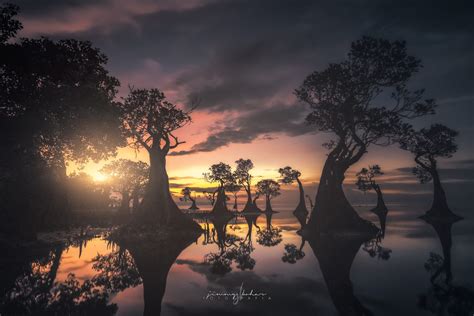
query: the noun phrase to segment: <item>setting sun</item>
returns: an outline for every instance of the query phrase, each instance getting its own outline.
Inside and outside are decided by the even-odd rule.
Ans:
[[[91,175],[94,181],[99,182],[103,182],[107,180],[107,176],[99,172],[96,172]]]

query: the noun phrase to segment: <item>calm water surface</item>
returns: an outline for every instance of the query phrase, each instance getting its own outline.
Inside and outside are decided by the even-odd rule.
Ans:
[[[84,309],[86,314],[141,315],[145,312],[153,315],[179,315],[215,315],[219,314],[258,315],[338,315],[338,311],[343,314],[406,315],[472,315],[474,268],[473,244],[474,240],[473,222],[469,217],[453,224],[429,224],[416,217],[423,212],[393,205],[388,213],[385,237],[367,242],[351,237],[305,242],[298,233],[301,224],[290,211],[281,210],[271,216],[263,215],[231,219],[227,224],[223,221],[198,220],[206,232],[195,241],[165,241],[157,245],[133,245],[125,248],[112,244],[101,236],[61,249],[49,249],[44,256],[38,255],[22,266],[12,267],[3,262],[2,295],[10,297],[2,303],[2,315],[21,311],[32,297],[40,297],[41,287],[52,291],[60,285],[75,282],[75,291],[90,291],[80,287],[92,280],[91,288],[110,293],[106,296],[79,293],[79,300],[92,302],[88,305],[102,304],[104,309]],[[364,209],[358,209],[362,215],[378,224],[378,217]],[[23,310],[34,314],[42,311],[43,306]],[[244,293],[241,300],[233,298],[234,293]],[[48,297],[49,304],[60,299]]]

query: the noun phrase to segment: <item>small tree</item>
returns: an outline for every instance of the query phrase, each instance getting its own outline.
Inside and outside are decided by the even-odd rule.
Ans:
[[[418,164],[412,171],[419,179],[422,184],[433,180],[433,200],[431,208],[426,215],[441,216],[454,216],[450,210],[447,201],[445,192],[442,186],[437,166],[437,158],[450,158],[457,150],[457,145],[455,141],[458,132],[447,127],[441,124],[434,124],[428,128],[424,128],[418,131],[410,130],[403,136],[400,142],[401,148],[410,151],[415,155],[414,161]]]
[[[253,212],[259,210],[255,204],[252,200],[251,186],[252,176],[249,171],[254,168],[253,162],[249,159],[243,159],[241,158],[235,162],[237,163],[236,169],[234,173],[234,177],[237,183],[243,187],[247,194],[247,201],[244,207],[243,212]]]
[[[242,187],[242,186],[235,182],[235,179],[233,179],[233,181],[227,184],[225,188],[226,191],[232,193],[232,194],[234,198],[233,210],[236,211],[238,210],[238,203],[237,205],[238,198],[238,194],[240,191]]]
[[[387,212],[387,208],[384,202],[383,195],[379,185],[375,182],[376,177],[380,176],[384,174],[381,169],[379,165],[372,165],[367,168],[362,168],[356,175],[357,179],[356,184],[359,190],[365,193],[366,192],[373,190],[377,193],[377,206],[371,211],[376,212]]]
[[[280,186],[276,181],[269,179],[265,179],[260,181],[259,181],[256,186],[257,190],[257,194],[262,195],[264,195],[266,199],[266,205],[265,212],[273,212],[271,205],[271,199],[272,199],[277,196],[280,195]]]
[[[189,201],[188,200],[192,202],[192,205],[188,208],[191,210],[197,210],[200,208],[198,207],[197,207],[195,198],[192,197],[192,190],[188,187],[186,187],[181,190],[182,197],[181,200],[185,201]]]
[[[379,176],[384,174],[381,169],[379,165],[373,165],[368,168],[362,168],[356,175],[357,179],[356,184],[359,190],[365,193],[366,192],[373,190],[377,193],[377,206],[370,211],[374,213],[379,217],[381,227],[382,235],[384,235],[385,229],[385,224],[386,217],[388,210],[386,206],[384,201],[382,192],[380,188],[379,184],[376,183],[375,178]]]
[[[130,201],[133,200],[134,208],[135,208],[139,198],[139,194],[146,185],[148,181],[149,167],[147,163],[139,161],[133,161],[126,159],[118,159],[107,164],[99,171],[110,179],[110,183],[112,187],[112,191],[119,192],[122,198],[119,209],[120,215],[130,215]]]
[[[312,110],[306,118],[307,123],[313,125],[317,131],[331,133],[335,138],[323,145],[330,150],[323,168],[315,201],[315,205],[307,227],[316,231],[355,230],[373,230],[371,223],[361,219],[347,200],[342,188],[346,171],[361,159],[371,145],[387,146],[397,140],[401,132],[407,129],[406,119],[412,119],[428,114],[434,113],[435,102],[431,99],[423,100],[423,90],[409,91],[406,83],[421,67],[420,61],[407,53],[405,42],[364,37],[352,43],[347,59],[339,63],[330,64],[325,70],[313,72],[306,78],[300,88],[296,90],[296,95],[299,100],[308,104]],[[381,97],[389,92],[391,99]]]
[[[140,207],[137,222],[141,224],[164,224],[190,222],[180,210],[172,198],[170,191],[168,175],[166,169],[166,157],[169,151],[184,143],[177,138],[174,134],[176,130],[191,122],[190,112],[182,110],[167,100],[163,92],[157,89],[131,89],[129,94],[122,103],[118,104],[123,124],[122,129],[124,133],[131,141],[129,145],[137,150],[143,148],[148,152],[150,161],[150,172],[148,185]]]
[[[229,213],[227,208],[226,197],[225,191],[226,185],[232,182],[232,174],[231,167],[227,164],[221,162],[217,164],[214,164],[209,168],[209,172],[203,174],[206,180],[211,183],[218,182],[218,187],[215,192],[217,195],[215,202],[213,204],[212,214],[217,215],[225,215]]]
[[[281,177],[280,181],[285,184],[291,184],[295,182],[295,180],[298,184],[299,190],[299,202],[297,207],[294,212],[308,213],[308,211],[306,206],[304,190],[303,186],[299,178],[302,174],[297,170],[293,169],[289,166],[285,166],[287,167],[281,168],[280,167],[279,172],[281,176]]]

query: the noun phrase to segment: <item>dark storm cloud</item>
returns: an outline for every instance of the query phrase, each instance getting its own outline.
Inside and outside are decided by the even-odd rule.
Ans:
[[[260,137],[272,138],[275,132],[298,136],[307,131],[293,123],[294,115],[289,116],[290,122],[284,122],[272,112],[282,112],[282,107],[296,103],[292,93],[309,73],[344,58],[350,42],[365,34],[407,40],[409,51],[422,59],[425,67],[414,79],[413,85],[427,87],[427,96],[441,99],[440,115],[428,119],[455,126],[461,131],[462,150],[471,151],[472,140],[467,136],[471,131],[474,73],[474,39],[473,1],[448,2],[444,1],[314,1],[268,0],[198,1],[184,2],[143,0],[59,1],[20,0],[26,25],[33,25],[25,33],[32,35],[48,34],[57,37],[72,36],[91,40],[109,56],[112,73],[118,75],[123,85],[147,82],[178,92],[176,97],[182,101],[196,94],[202,100],[200,109],[211,112],[228,112],[241,113],[242,118],[229,119],[223,129],[210,135],[206,141],[195,146],[190,152],[209,151],[233,143],[248,143]],[[159,71],[151,67],[140,69],[143,80],[131,75],[145,60],[154,59],[160,66]],[[307,110],[297,107],[294,111],[301,115]],[[248,120],[263,120],[262,127]]]
[[[175,156],[184,155],[200,152],[209,152],[221,147],[234,143],[250,143],[261,135],[266,135],[270,133],[281,133],[285,135],[294,136],[302,135],[312,132],[313,128],[304,123],[304,119],[305,107],[301,105],[293,106],[276,106],[257,110],[241,115],[227,123],[223,129],[219,131],[211,133],[204,142],[199,143],[193,146],[190,150],[173,152],[169,155]]]

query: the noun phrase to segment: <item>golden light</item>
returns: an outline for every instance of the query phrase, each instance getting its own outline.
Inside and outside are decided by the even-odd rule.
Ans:
[[[92,176],[93,180],[97,182],[103,182],[107,180],[107,176],[99,172],[95,172]]]

